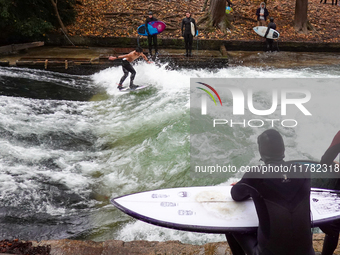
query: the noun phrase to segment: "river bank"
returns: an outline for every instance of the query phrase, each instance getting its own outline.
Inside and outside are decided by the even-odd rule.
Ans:
[[[109,240],[102,242],[86,241],[63,239],[61,240],[52,240],[36,242],[32,242],[33,246],[51,246],[51,255],[71,255],[75,254],[80,255],[129,255],[133,254],[140,255],[167,255],[165,254],[179,255],[232,255],[227,242],[207,243],[203,245],[199,245],[185,244],[178,241],[167,241],[163,242],[149,241],[142,241],[144,240],[127,242],[116,240]],[[324,238],[324,234],[314,234],[313,239],[313,246],[317,255],[321,253]],[[333,253],[336,255],[340,254],[340,247]]]
[[[181,39],[159,39],[159,58],[153,59],[157,64],[166,65],[167,69],[186,68],[198,69],[201,68],[212,68],[217,69],[229,66],[285,67],[327,65],[339,65],[340,43],[296,42],[279,42],[275,45],[278,51],[272,52],[264,52],[265,41],[232,41],[210,40],[196,40],[194,44],[192,57],[185,57],[184,41]],[[121,65],[119,61],[109,61],[108,56],[113,55],[115,56],[125,54],[133,50],[139,43],[144,49],[144,53],[147,54],[147,43],[145,39],[141,39],[124,37],[115,38],[89,37],[76,36],[69,38],[74,42],[76,46],[71,46],[66,37],[58,35],[49,35],[48,39],[45,43],[45,46],[18,51],[0,55],[0,66],[32,68],[72,74],[91,75],[108,68]]]

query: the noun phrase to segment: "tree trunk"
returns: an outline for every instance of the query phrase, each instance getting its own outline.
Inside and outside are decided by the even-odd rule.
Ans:
[[[228,0],[210,0],[210,6],[208,11],[198,20],[197,25],[201,25],[201,23],[205,31],[213,31],[217,28],[216,27],[220,29],[225,35],[229,29],[227,28],[231,28],[231,22],[233,19],[233,15],[231,14],[226,14],[226,1]]]
[[[59,0],[51,0],[51,2],[54,8],[55,14],[56,15],[60,26],[62,30],[66,33],[68,32],[68,31],[64,25],[61,19],[58,11],[57,2]]]
[[[308,0],[296,0],[295,11],[294,23],[294,27],[297,32],[307,33],[308,27],[307,29],[308,23],[307,13],[308,9]]]
[[[213,26],[219,26],[219,24],[225,20],[226,12],[225,14],[226,6],[226,0],[211,0],[210,5],[210,12]]]

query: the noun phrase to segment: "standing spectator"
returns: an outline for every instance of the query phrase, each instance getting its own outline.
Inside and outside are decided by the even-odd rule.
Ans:
[[[273,41],[275,40],[268,38],[267,37],[268,33],[271,28],[275,30],[276,30],[276,24],[274,23],[274,19],[272,16],[270,19],[270,24],[269,22],[268,27],[266,33],[264,37],[266,38],[267,50],[268,51],[273,51]]]
[[[264,2],[262,2],[256,12],[257,18],[258,23],[257,21],[258,26],[266,26],[266,21],[267,17],[269,14],[268,9],[267,11],[266,6]]]
[[[155,54],[157,57],[158,53],[157,36],[157,34],[153,35],[150,35],[149,32],[148,27],[148,23],[153,21],[157,21],[157,19],[153,17],[153,13],[150,11],[149,10],[148,16],[145,21],[145,25],[146,31],[148,35],[148,39],[149,53],[151,57],[152,55],[152,42],[155,50]]]
[[[192,56],[192,51],[193,35],[194,37],[197,30],[195,20],[191,17],[191,13],[188,11],[186,12],[186,16],[182,21],[182,27],[181,25],[182,36],[184,37],[186,53],[186,56]],[[192,33],[192,26],[194,26],[194,33]]]

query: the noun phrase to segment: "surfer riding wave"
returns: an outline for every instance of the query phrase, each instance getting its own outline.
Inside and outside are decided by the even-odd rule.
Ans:
[[[127,77],[130,71],[131,74],[130,77],[130,89],[132,90],[136,89],[139,85],[134,85],[133,83],[136,73],[136,72],[131,63],[135,60],[140,57],[143,57],[147,63],[151,63],[148,59],[143,53],[143,49],[141,47],[137,47],[136,49],[128,54],[124,55],[116,56],[118,57],[110,56],[108,59],[112,61],[118,59],[122,59],[122,67],[124,74],[121,78],[117,88],[120,90],[123,89],[123,83]]]

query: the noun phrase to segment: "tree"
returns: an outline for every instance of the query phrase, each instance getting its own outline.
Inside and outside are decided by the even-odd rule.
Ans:
[[[58,16],[65,24],[69,24],[74,21],[75,15],[74,6],[77,0],[59,0],[58,5],[58,14],[56,16],[54,7],[49,1],[43,0],[0,0],[0,44],[6,44],[23,42],[35,40],[40,40],[44,39],[44,34],[45,34],[59,26]]]
[[[308,20],[307,14],[308,8],[308,0],[296,0],[295,8],[294,27],[297,32],[307,33],[307,31],[310,26]]]
[[[232,17],[230,14],[226,14],[225,9],[226,11],[226,1],[228,0],[210,0],[210,5],[209,9],[206,13],[197,23],[198,25],[203,24],[204,24],[205,31],[206,30],[210,30],[214,27],[215,27],[219,28],[222,32],[226,33],[227,29],[231,27],[231,25],[230,21]]]
[[[57,5],[57,1],[59,0],[51,0],[52,5],[54,9],[55,14],[58,20],[58,22],[62,30],[63,30],[66,34],[68,30],[66,28],[63,23],[59,14],[58,8]]]

